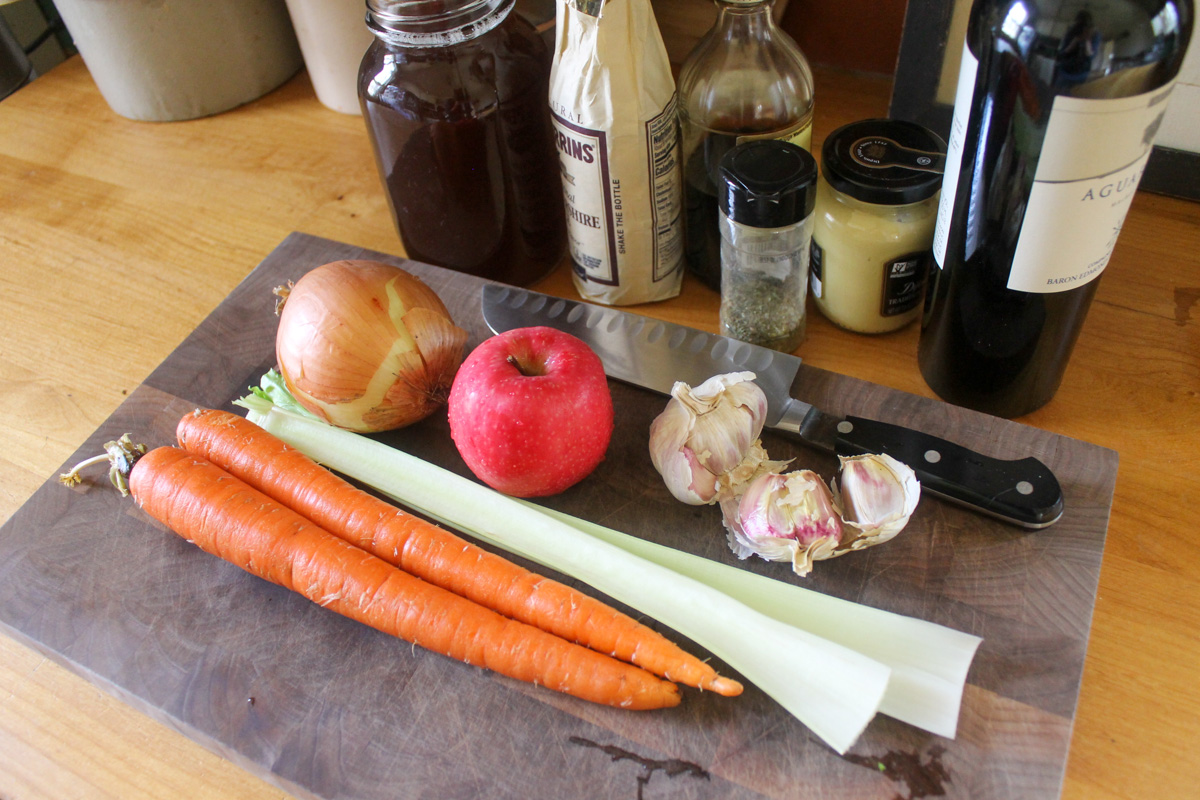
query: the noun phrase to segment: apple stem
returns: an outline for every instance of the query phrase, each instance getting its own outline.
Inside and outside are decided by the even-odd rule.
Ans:
[[[508,355],[506,360],[523,376],[529,376],[533,374],[526,370],[518,358],[514,355]]]

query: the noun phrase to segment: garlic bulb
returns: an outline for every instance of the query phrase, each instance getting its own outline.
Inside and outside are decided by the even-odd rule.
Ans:
[[[834,497],[843,509],[843,520],[851,529],[844,547],[853,550],[858,550],[888,541],[904,528],[920,500],[920,484],[911,468],[887,454],[873,454],[853,457],[840,457],[841,467],[840,487],[836,481],[833,487]]]
[[[742,560],[754,554],[771,561],[789,561],[799,576],[810,574],[814,562],[886,542],[903,530],[920,499],[920,485],[910,467],[885,454],[840,457],[842,483],[829,486],[811,469],[781,473],[790,461],[771,461],[760,439],[768,404],[750,371],[713,376],[694,389],[681,381],[674,384],[671,399],[650,427],[650,457],[674,498],[693,505],[719,503],[731,550]]]
[[[694,389],[681,381],[674,384],[671,400],[651,425],[649,446],[652,461],[674,497],[691,505],[710,504],[762,471],[782,466],[785,462],[769,462],[759,440],[767,408],[766,397],[754,381],[754,372],[741,372],[713,376]]]
[[[672,388],[670,401],[650,426],[650,459],[675,498],[691,505],[711,504],[728,495],[739,493],[742,486],[759,474],[785,467],[787,462],[770,462],[758,436],[762,433],[763,420],[767,413],[767,398],[754,382],[755,374],[751,372],[734,372],[711,377],[695,389],[679,380]]]
[[[748,484],[740,497],[725,497],[720,503],[731,549],[741,559],[756,555],[771,561],[790,561],[796,575],[805,576],[812,570],[813,562],[837,556],[844,531],[840,511],[831,491],[817,474],[809,469],[783,474],[772,472],[760,475]]]

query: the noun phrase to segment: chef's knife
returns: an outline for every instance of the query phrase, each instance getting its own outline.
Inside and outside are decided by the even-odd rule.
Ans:
[[[801,362],[798,357],[724,337],[610,308],[563,299],[498,284],[488,284],[483,291],[483,316],[490,329],[497,333],[519,327],[544,325],[568,332],[586,342],[602,360],[606,373],[612,378],[669,395],[676,380],[695,386],[716,374],[750,371],[768,399],[767,427],[797,435],[807,444],[844,456],[885,452],[914,469],[924,491],[1026,528],[1043,528],[1055,522],[1063,513],[1062,491],[1052,471],[1034,457],[1012,460],[997,460],[943,439],[897,425],[850,416],[838,418],[794,397],[792,393]]]

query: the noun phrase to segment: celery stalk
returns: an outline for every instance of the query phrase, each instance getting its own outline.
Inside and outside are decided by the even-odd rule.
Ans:
[[[955,736],[962,695],[969,668],[981,638],[927,621],[836,598],[633,536],[544,507],[541,511],[640,557],[704,583],[773,618],[859,652],[892,668],[892,676],[880,706],[880,712],[949,739]]]
[[[250,411],[249,419],[322,464],[365,483],[457,529],[478,534],[573,577],[663,623],[725,661],[791,713],[838,753],[846,753],[878,711],[892,669],[851,649],[782,622],[753,609],[710,586],[606,542],[529,505],[374,440],[275,407],[259,395],[238,401]]]
[[[714,588],[753,609],[779,621],[850,648],[890,667],[893,671],[880,705],[880,712],[940,736],[955,738],[967,672],[982,639],[938,624],[833,597],[658,544],[524,500],[518,500],[585,533]],[[518,552],[483,531],[465,530],[472,536],[549,567],[533,553]],[[420,512],[450,527],[454,522],[437,516],[429,508],[418,508]],[[405,500],[385,492],[392,499],[401,504]]]

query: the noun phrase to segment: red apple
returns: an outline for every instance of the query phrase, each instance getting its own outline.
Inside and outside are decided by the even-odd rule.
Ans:
[[[584,342],[569,334],[545,326],[513,329],[486,340],[469,354],[458,370],[449,395],[448,416],[452,438],[464,461],[478,478],[496,490],[517,497],[547,496],[561,492],[589,475],[603,459],[611,437],[614,414],[610,391],[600,360]]]

